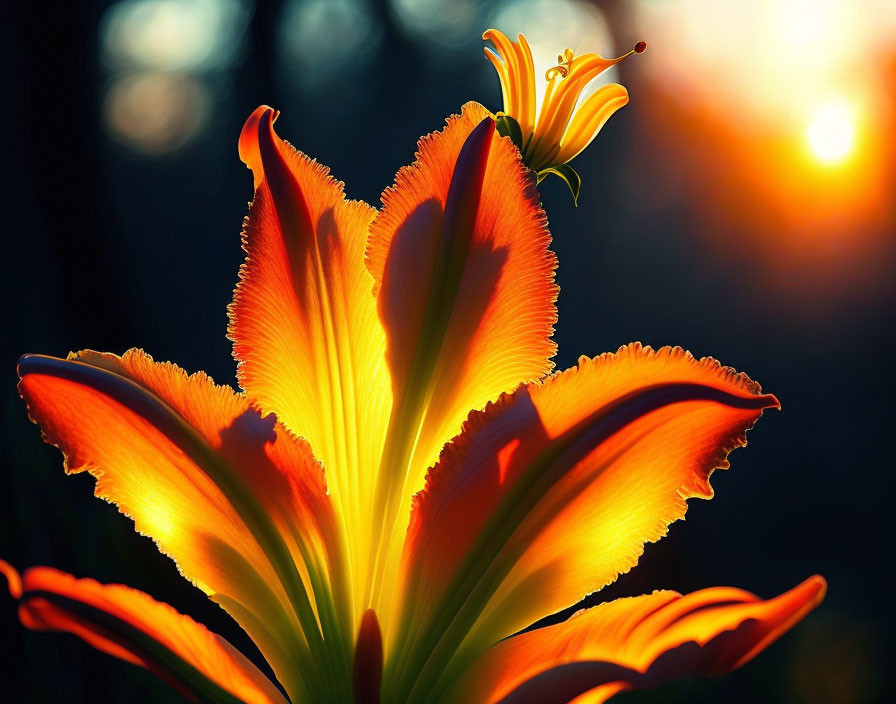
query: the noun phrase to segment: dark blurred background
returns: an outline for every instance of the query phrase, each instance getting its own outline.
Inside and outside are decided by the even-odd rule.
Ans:
[[[537,56],[548,57],[565,47],[618,54],[645,38],[650,50],[623,63],[614,77],[627,85],[632,99],[574,164],[585,181],[578,209],[558,180],[541,187],[559,259],[559,367],[635,339],[656,346],[675,343],[746,371],[781,399],[784,410],[766,415],[733,459],[733,470],[715,475],[713,502],[692,501],[687,520],[674,525],[667,539],[648,548],[641,565],[606,591],[606,597],[731,584],[769,598],[816,572],[829,580],[828,599],[804,623],[748,666],[726,678],[619,697],[620,702],[776,702],[842,704],[891,701],[892,619],[893,367],[896,238],[893,87],[896,74],[896,6],[886,0],[739,2],[735,0],[498,0],[129,0],[44,3],[22,1],[5,11],[0,28],[0,62],[7,101],[0,137],[4,158],[2,397],[4,461],[0,555],[20,568],[40,564],[137,587],[193,615],[247,650],[252,647],[237,628],[109,505],[93,498],[90,476],[64,477],[59,452],[43,444],[15,392],[15,360],[23,351],[61,355],[85,347],[121,353],[131,345],[234,384],[225,313],[241,258],[239,231],[251,192],[251,176],[237,158],[236,141],[244,118],[261,102],[281,109],[278,132],[347,181],[348,196],[376,203],[398,168],[412,160],[416,140],[471,98],[499,109],[499,82],[482,55],[481,30],[527,31]],[[0,641],[4,702],[169,702],[178,698],[148,673],[96,653],[70,636],[28,633],[17,624],[12,599],[0,595]]]

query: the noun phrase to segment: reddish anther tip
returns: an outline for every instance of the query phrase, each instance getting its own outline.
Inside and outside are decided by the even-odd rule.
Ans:
[[[635,44],[633,49],[635,53],[642,53],[646,51],[647,45],[645,41],[640,41]]]

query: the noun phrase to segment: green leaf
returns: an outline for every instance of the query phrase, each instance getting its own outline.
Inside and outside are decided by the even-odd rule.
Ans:
[[[496,131],[502,136],[509,137],[521,152],[523,148],[523,137],[521,128],[518,122],[513,117],[499,112],[495,119],[496,125]]]
[[[581,187],[581,177],[572,167],[567,164],[562,164],[545,168],[537,172],[537,183],[540,183],[548,174],[554,174],[563,180],[569,186],[576,207]]]

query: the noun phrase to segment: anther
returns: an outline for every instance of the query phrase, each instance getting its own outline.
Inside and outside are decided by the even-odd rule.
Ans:
[[[645,41],[640,41],[635,44],[633,48],[624,54],[614,59],[615,62],[619,62],[633,54],[640,54],[646,51],[647,45]]]

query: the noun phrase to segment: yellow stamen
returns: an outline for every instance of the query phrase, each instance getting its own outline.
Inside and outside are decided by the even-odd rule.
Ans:
[[[558,76],[562,79],[569,75],[569,67],[574,57],[574,53],[571,49],[567,48],[563,54],[558,55],[558,65],[547,70],[545,74],[545,80],[550,81]]]

